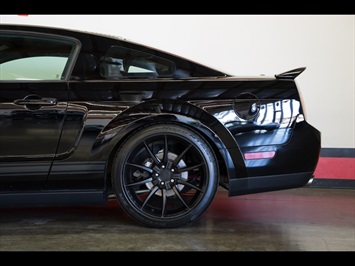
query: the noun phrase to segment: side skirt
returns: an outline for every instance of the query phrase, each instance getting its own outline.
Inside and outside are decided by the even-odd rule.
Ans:
[[[93,190],[95,191],[69,191],[71,192],[63,191],[43,192],[23,193],[19,192],[19,193],[0,194],[0,208],[22,207],[37,206],[60,206],[71,205],[69,206],[78,205],[103,205],[107,203],[108,197],[105,191]]]

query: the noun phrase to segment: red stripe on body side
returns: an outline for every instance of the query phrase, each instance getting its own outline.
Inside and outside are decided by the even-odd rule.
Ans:
[[[340,179],[344,179],[355,180],[355,158],[346,158],[324,157],[320,157],[314,174],[315,178],[319,178]]]

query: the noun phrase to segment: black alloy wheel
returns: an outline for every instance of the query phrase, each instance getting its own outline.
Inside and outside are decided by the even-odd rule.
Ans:
[[[148,227],[163,228],[172,228],[185,225],[195,220],[203,214],[213,200],[218,187],[218,173],[216,157],[210,145],[196,132],[183,126],[171,124],[157,124],[143,129],[132,134],[120,147],[114,160],[112,180],[118,201],[123,209],[136,221]]]

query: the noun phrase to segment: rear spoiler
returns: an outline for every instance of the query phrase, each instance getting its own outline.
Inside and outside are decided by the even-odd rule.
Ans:
[[[294,79],[303,72],[306,68],[307,67],[303,67],[295,69],[279,74],[277,74],[274,76],[278,79],[292,79],[292,80]]]

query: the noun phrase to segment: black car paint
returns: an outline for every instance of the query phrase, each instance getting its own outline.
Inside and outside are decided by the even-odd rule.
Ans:
[[[214,116],[221,112],[234,112],[234,99],[242,93],[252,93],[263,103],[276,103],[285,99],[291,99],[301,102],[294,79],[269,77],[238,78],[167,53],[123,40],[112,40],[104,36],[96,36],[88,33],[74,32],[59,29],[1,25],[0,30],[38,32],[58,36],[68,36],[78,44],[73,63],[78,62],[69,68],[67,77],[63,81],[49,82],[10,82],[1,84],[0,111],[1,124],[0,141],[0,206],[33,204],[84,204],[105,203],[111,193],[110,166],[115,149],[127,136],[139,128],[151,123],[175,123],[187,125],[202,134],[213,147],[219,160],[221,178],[220,183],[232,196],[304,186],[312,177],[317,163],[320,148],[320,133],[305,121],[296,123],[297,116],[303,115],[302,105],[293,117],[290,125],[284,128],[261,129],[253,127],[247,128],[240,125],[235,131],[229,130]],[[113,44],[151,53],[173,61],[178,69],[183,69],[189,76],[154,79],[139,79],[105,80],[94,71],[95,67],[83,69],[80,60],[88,54],[94,54],[97,58],[104,57],[107,49]],[[23,99],[30,95],[38,95],[42,98],[56,99],[58,104],[33,109],[15,104],[14,100]],[[275,157],[271,159],[244,160],[244,152],[276,151]]]

